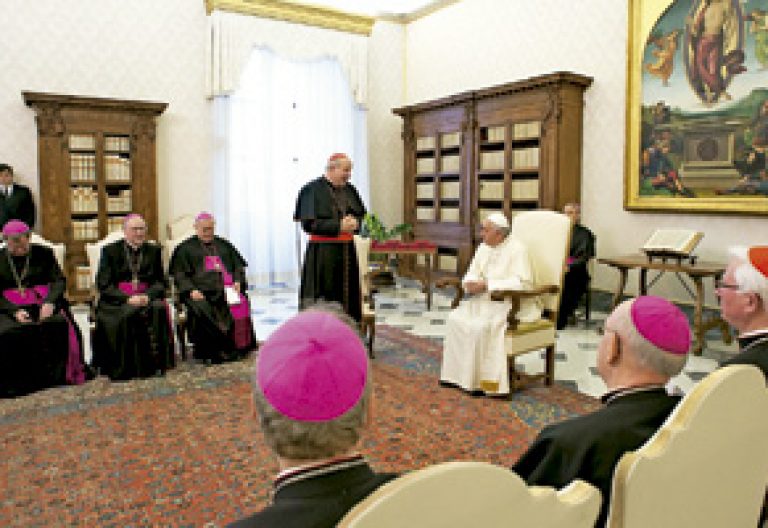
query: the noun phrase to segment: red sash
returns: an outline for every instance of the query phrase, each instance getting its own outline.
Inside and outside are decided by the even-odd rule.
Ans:
[[[348,242],[353,240],[353,235],[350,233],[342,233],[337,236],[332,236],[312,235],[311,234],[309,238],[311,242]]]

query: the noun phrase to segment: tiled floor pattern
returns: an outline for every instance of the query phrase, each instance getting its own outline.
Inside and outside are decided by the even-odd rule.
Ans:
[[[577,311],[578,323],[559,332],[556,359],[556,378],[558,382],[571,388],[592,396],[600,396],[605,390],[605,385],[599,377],[595,367],[595,355],[599,338],[597,329],[605,319],[609,296],[598,292],[594,294],[591,321],[587,324],[584,320],[583,313]],[[431,310],[426,309],[425,296],[410,281],[399,281],[396,286],[382,289],[376,296],[377,323],[399,328],[419,336],[443,339],[451,300],[447,292],[435,291]],[[277,287],[273,288],[253,288],[250,294],[253,321],[257,339],[264,340],[286,319],[297,312],[297,292],[295,288]],[[708,334],[705,350],[701,356],[690,356],[683,373],[672,380],[671,385],[686,392],[698,381],[714,369],[719,361],[736,351],[736,344],[726,345],[716,330]],[[528,354],[516,360],[518,369],[530,372],[539,372],[543,367],[543,357],[538,354]],[[87,321],[86,312],[76,309],[76,318],[85,331]],[[90,345],[86,343],[86,360],[90,358]],[[87,342],[89,332],[83,331],[84,336]]]

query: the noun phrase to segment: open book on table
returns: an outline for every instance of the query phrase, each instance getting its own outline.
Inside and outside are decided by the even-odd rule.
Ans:
[[[702,232],[685,229],[657,229],[644,244],[640,249],[648,255],[668,255],[686,257],[690,255],[703,236]]]

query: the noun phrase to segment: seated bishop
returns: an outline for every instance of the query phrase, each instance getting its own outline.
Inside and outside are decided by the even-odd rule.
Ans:
[[[188,309],[188,324],[190,340],[194,345],[194,357],[201,361],[216,363],[238,359],[248,354],[256,345],[250,313],[249,301],[246,295],[247,285],[245,273],[246,262],[234,246],[225,239],[215,235],[215,220],[210,213],[200,213],[195,220],[195,235],[179,244],[171,257],[170,272],[177,286],[181,300]]]
[[[56,385],[84,383],[86,377],[86,367],[83,360],[82,338],[65,298],[66,281],[52,250],[46,246],[30,243],[30,228],[23,222],[11,219],[1,230],[7,246],[0,250],[0,357],[0,397],[17,396]]]
[[[443,385],[456,386],[476,394],[501,395],[509,393],[509,380],[507,358],[504,348],[504,339],[511,302],[492,301],[490,295],[491,291],[525,289],[533,287],[533,273],[527,249],[523,243],[509,235],[510,223],[502,213],[492,213],[481,224],[482,242],[478,248],[461,283],[468,297],[448,316],[440,379]],[[522,299],[516,318],[522,322],[530,322],[540,319],[542,311],[541,304],[537,299]]]
[[[103,247],[96,278],[98,297],[93,349],[94,355],[93,365],[113,380],[124,380],[161,374],[175,365],[173,335],[168,304],[165,300],[166,290],[160,247],[146,241],[146,223],[140,215],[132,214],[126,217],[123,227],[124,238]]]

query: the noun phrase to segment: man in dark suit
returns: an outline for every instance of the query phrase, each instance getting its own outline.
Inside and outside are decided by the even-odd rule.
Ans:
[[[566,327],[568,320],[573,314],[581,298],[587,291],[590,278],[588,270],[589,260],[595,257],[595,237],[591,230],[582,225],[580,221],[580,205],[576,203],[569,203],[564,206],[563,211],[572,221],[572,229],[569,253],[558,315],[557,328],[562,329]]]
[[[674,305],[659,297],[647,296],[626,301],[618,306],[606,321],[605,330],[597,352],[597,370],[609,389],[602,399],[606,406],[595,412],[546,427],[512,469],[530,484],[561,488],[575,479],[581,479],[595,485],[601,492],[603,499],[600,515],[595,526],[604,526],[610,505],[611,482],[616,464],[625,452],[639,448],[657,431],[680,400],[680,396],[670,396],[664,385],[683,369],[692,340],[687,317]]]
[[[34,228],[35,220],[35,205],[29,188],[13,181],[14,174],[13,169],[10,165],[0,163],[0,227],[4,226],[9,220],[16,219],[22,221],[31,228]]]
[[[260,512],[232,524],[230,528],[333,528],[353,506],[396,475],[375,473],[356,448],[368,417],[372,384],[366,350],[357,332],[355,323],[339,309],[336,314],[328,309],[311,308],[290,319],[274,332],[260,348],[255,367],[253,394],[254,403],[265,439],[277,456],[281,471],[275,479],[272,503]]]
[[[729,262],[722,280],[716,284],[716,293],[719,299],[722,317],[738,331],[739,353],[723,364],[751,364],[760,368],[768,380],[768,246],[749,247],[731,247]]]

